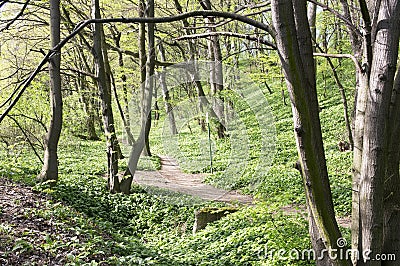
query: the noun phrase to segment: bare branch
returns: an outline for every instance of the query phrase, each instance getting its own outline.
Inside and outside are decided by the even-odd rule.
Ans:
[[[25,137],[26,140],[31,147],[34,152],[36,156],[41,162],[43,165],[43,161],[38,153],[35,148],[32,142],[30,141],[29,137],[25,131],[19,123],[14,117],[10,116],[8,116],[12,121],[13,119],[13,121],[21,131]]]
[[[12,19],[1,29],[0,28],[0,32],[1,32],[8,29],[10,26],[22,16],[30,1],[31,0],[27,0],[24,4],[19,13]]]
[[[354,56],[350,54],[336,54],[318,53],[313,53],[314,56],[328,57],[333,58],[347,58],[351,59],[354,63],[355,67],[356,67],[357,71],[361,71],[361,67],[358,61],[355,56]]]
[[[219,35],[235,37],[244,39],[258,42],[265,45],[269,46],[275,50],[277,49],[275,45],[267,40],[263,39],[265,38],[256,37],[244,34],[235,33],[231,32],[206,32],[208,33],[195,34],[189,35],[185,35],[177,38],[174,40],[183,40],[201,38],[205,38],[211,36],[219,36]]]
[[[8,117],[23,117],[27,119],[31,120],[41,125],[41,127],[45,130],[43,131],[47,131],[47,128],[45,124],[40,119],[28,116],[23,113],[18,114],[8,115]]]
[[[367,58],[368,67],[371,67],[372,63],[372,23],[367,4],[364,0],[359,0],[359,2],[361,10],[362,17],[364,21],[365,27],[365,37]],[[380,3],[380,1],[377,2]]]
[[[232,13],[216,11],[200,10],[180,14],[175,16],[167,17],[149,18],[151,17],[117,18],[93,19],[89,19],[77,24],[74,30],[66,37],[46,54],[36,68],[17,88],[17,90],[21,88],[19,92],[11,103],[0,117],[0,124],[19,100],[26,89],[50,58],[59,53],[62,47],[66,45],[69,41],[77,35],[90,24],[99,23],[166,23],[173,22],[196,16],[209,17],[218,17],[231,18],[242,22],[252,26],[266,31],[275,37],[275,33],[270,26],[247,17]]]
[[[225,25],[235,20],[236,19],[226,19],[228,20],[223,20],[218,23],[210,25],[202,26],[194,26],[184,27],[191,30],[196,29],[202,29],[217,28]],[[247,14],[243,14],[243,16],[248,16],[246,17],[254,16],[260,14],[262,14],[268,11],[270,11],[270,8],[267,8],[262,10]],[[237,12],[236,10],[235,13]]]
[[[88,76],[92,78],[97,79],[97,76],[95,74],[81,70],[72,68],[63,68],[59,70],[64,71],[69,71],[80,74],[86,76]]]
[[[106,43],[107,48],[113,51],[114,51],[131,56],[135,58],[139,58],[139,53],[128,50],[123,49],[112,45],[108,43]],[[166,67],[171,66],[177,63],[169,62],[164,62],[156,60],[155,59],[155,64],[158,66],[162,66]]]
[[[205,10],[198,10],[167,17],[160,17],[152,18],[148,17],[142,18],[137,17],[135,18],[118,18],[92,19],[86,20],[77,25],[76,29],[80,28],[81,24],[85,28],[88,24],[97,23],[114,23],[118,22],[123,23],[166,23],[178,21],[192,17],[200,16],[204,18],[211,17],[217,17],[228,18],[236,20],[250,25],[257,28],[267,31],[271,36],[275,36],[274,30],[268,25],[255,20],[243,15],[228,12]]]

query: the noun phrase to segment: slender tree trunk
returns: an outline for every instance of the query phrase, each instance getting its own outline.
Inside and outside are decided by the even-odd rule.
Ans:
[[[93,55],[95,60],[95,64],[97,79],[97,83],[101,100],[104,133],[106,137],[107,147],[108,177],[108,187],[111,193],[120,192],[120,186],[118,176],[118,160],[120,156],[120,152],[117,138],[115,133],[114,120],[111,101],[111,95],[110,82],[107,78],[103,47],[102,48],[104,35],[103,31],[102,24],[93,24]],[[92,0],[92,18],[100,18],[100,11],[99,0]]]
[[[369,67],[367,58],[365,52],[365,40],[361,39],[355,30],[348,26],[348,30],[353,54],[359,61],[363,60],[364,69],[361,71],[357,69],[356,72],[356,79],[354,108],[352,114],[353,121],[352,126],[353,140],[354,144],[353,149],[353,167],[352,190],[352,222],[351,226],[352,232],[352,238],[351,242],[353,250],[360,250],[361,241],[360,240],[361,235],[360,232],[360,216],[359,193],[359,185],[360,181],[363,147],[364,124],[366,104],[368,83],[369,75]],[[347,0],[340,0],[345,18],[354,25],[358,22],[357,15],[352,12]],[[357,258],[353,256],[352,261],[353,264],[357,264]]]
[[[154,59],[148,59],[146,65],[145,52],[145,45],[143,41],[145,37],[145,25],[140,23],[139,30],[139,55],[141,67],[141,78],[143,82],[141,84],[141,128],[139,136],[137,140],[132,147],[128,163],[128,167],[125,172],[125,176],[128,176],[121,183],[121,192],[128,194],[130,189],[140,156],[145,146],[145,133],[148,122],[148,118],[151,114],[151,108],[154,83],[154,62],[155,56],[150,56]],[[145,4],[143,0],[139,0],[139,17],[144,17]],[[149,0],[148,7],[149,16],[154,16],[154,0]],[[151,27],[149,24],[149,35],[154,35],[154,23]],[[150,74],[151,63],[153,66],[153,71],[152,76],[146,76],[146,72]],[[152,47],[154,48],[154,43],[153,41]],[[154,55],[154,50],[152,52]],[[151,44],[149,44],[150,48]]]
[[[165,78],[165,67],[162,67],[162,71],[159,76],[160,83],[161,89],[162,87],[162,92],[165,105],[165,110],[167,114],[169,122],[170,127],[170,131],[172,135],[176,135],[178,132],[176,127],[175,118],[172,105],[171,106],[170,99],[169,90],[168,90]],[[161,42],[158,45],[159,54],[162,61],[166,61],[164,48]]]
[[[58,160],[57,149],[62,126],[62,105],[61,82],[60,66],[61,60],[61,56],[59,52],[49,60],[50,90],[50,100],[51,118],[49,128],[45,138],[45,142],[44,163],[41,172],[37,178],[41,181],[45,181],[54,180],[54,184],[58,179]],[[56,46],[60,41],[60,0],[50,0],[50,31],[51,47]]]
[[[105,74],[106,86],[109,96],[110,94],[110,99],[112,99],[112,72],[109,60],[107,45],[106,44],[104,31],[102,25],[101,30],[101,37],[102,35],[101,42],[102,40],[101,46],[104,64]],[[115,123],[114,126],[114,133],[115,137],[114,142],[115,147],[114,148],[117,154],[117,158],[119,159],[123,159],[124,157],[122,153],[121,148],[119,144],[119,142],[115,134]],[[111,113],[113,117],[112,109]],[[112,107],[112,102],[111,105]],[[114,122],[114,117],[113,120]]]
[[[77,80],[77,90],[80,93],[83,104],[84,110],[86,114],[86,136],[88,140],[99,140],[99,136],[98,138],[95,128],[95,121],[93,109],[90,97],[92,97],[90,92],[87,86],[87,82],[84,76],[80,75],[78,75]]]
[[[339,77],[335,67],[332,61],[329,57],[325,57],[332,71],[333,77],[339,89],[340,95],[341,95],[344,112],[344,118],[348,136],[348,140],[350,145],[350,150],[354,150],[354,143],[352,131],[352,127],[349,114],[348,108],[348,104],[345,89],[342,84]],[[325,52],[321,48],[322,52],[327,53]]]
[[[100,125],[100,128],[102,128],[101,121],[98,123],[99,117],[98,104],[98,100],[97,93],[96,89],[91,86],[87,86],[87,82],[85,78],[83,76],[82,79],[82,83],[83,89],[86,88],[88,89],[87,94],[88,94],[87,99],[88,103],[87,108],[88,106],[88,123],[89,139],[92,140],[100,140],[96,132],[96,124],[101,124]],[[87,57],[85,55],[82,51],[78,50],[81,62],[85,67],[86,71],[91,73],[93,71],[90,67],[87,61]],[[91,78],[94,84],[97,84],[97,80],[92,76]],[[86,92],[82,91],[83,95]]]
[[[154,80],[155,58],[155,38],[154,34],[155,24],[153,23],[147,23],[148,47],[148,55],[146,65],[146,86],[148,86],[147,90],[153,92],[154,88]],[[145,143],[142,155],[151,156],[149,137],[151,127],[151,123],[152,115],[151,117],[151,111],[148,113],[141,113],[147,116],[147,121],[145,126],[144,139]],[[147,17],[154,18],[154,0],[149,0],[147,3]],[[151,104],[148,108],[151,110]],[[151,95],[146,97],[152,97],[152,92]],[[143,102],[146,103],[146,101]]]
[[[111,75],[111,82],[114,95],[115,102],[117,106],[121,119],[123,123],[124,129],[127,135],[129,145],[133,145],[134,141],[134,138],[130,130],[130,127],[127,120],[126,120],[124,112],[118,96],[117,88],[114,77],[115,76]]]
[[[204,92],[202,84],[200,80],[198,67],[196,63],[195,63],[197,58],[196,55],[196,47],[193,39],[189,39],[188,42],[189,53],[190,57],[190,61],[193,62],[193,66],[190,70],[189,73],[194,84],[196,88],[198,99],[199,111],[204,112],[206,108],[208,113],[209,112],[211,117],[219,120],[217,115],[211,107],[210,109],[210,104],[208,101]],[[190,24],[185,18],[182,22],[184,27],[184,31],[186,35],[191,35],[192,31],[190,29]],[[183,13],[183,9],[178,0],[174,0],[175,6],[179,13]],[[204,132],[207,130],[204,118],[200,118],[201,127]],[[222,123],[216,127],[219,128],[223,128]]]
[[[209,57],[212,63],[213,63],[210,70],[210,84],[213,97],[212,103],[214,112],[219,120],[217,124],[217,133],[219,138],[224,138],[226,130],[224,126],[224,99],[220,95],[224,88],[223,85],[223,80],[222,57],[221,48],[219,39],[219,35],[212,35],[208,41],[208,47]],[[201,0],[200,2],[204,10],[211,10],[211,2],[208,0]],[[206,18],[206,20],[211,27],[208,29],[209,32],[217,32],[212,26],[216,24],[214,18]]]
[[[125,132],[126,132],[129,145],[133,145],[134,141],[135,141],[133,135],[131,131],[130,122],[129,110],[127,96],[127,86],[126,82],[127,78],[124,72],[124,61],[123,54],[120,49],[117,49],[118,57],[118,63],[120,67],[122,72],[121,76],[122,88],[123,92],[124,110],[122,107],[118,99],[117,91],[116,90],[115,81],[113,82],[114,86],[114,91],[115,97],[122,121],[123,121]],[[121,48],[120,43],[121,36],[121,32],[114,32],[113,30],[113,37],[115,44],[116,48]]]
[[[316,4],[310,3],[308,3],[308,21],[310,28],[312,40],[316,40],[317,38],[316,18],[317,8]],[[312,47],[314,47],[313,49],[315,52],[315,46]]]
[[[315,72],[310,30],[307,21],[306,1],[298,0],[271,0],[273,22],[276,32],[276,41],[292,104],[295,134],[304,183],[310,220],[310,230],[313,247],[318,256],[323,255],[323,260],[317,260],[317,265],[327,265],[328,261],[333,265],[348,265],[348,261],[328,258],[326,254],[322,253],[324,249],[338,249],[337,241],[341,236],[335,217],[328,176],[322,140],[322,136],[316,94]]]

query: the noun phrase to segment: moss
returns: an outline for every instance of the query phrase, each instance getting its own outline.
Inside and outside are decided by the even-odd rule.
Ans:
[[[195,221],[193,227],[193,233],[195,233],[200,230],[205,228],[209,223],[219,220],[224,217],[228,215],[237,211],[238,211],[238,208],[232,207],[223,207],[219,208],[215,207],[206,207],[195,211]]]

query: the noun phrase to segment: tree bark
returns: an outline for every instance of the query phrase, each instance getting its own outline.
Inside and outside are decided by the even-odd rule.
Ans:
[[[146,64],[146,84],[145,82],[146,90],[147,91],[151,92],[151,95],[144,95],[143,103],[146,104],[147,102],[146,97],[152,97],[152,92],[153,92],[154,88],[154,80],[155,58],[155,38],[154,34],[155,24],[153,23],[147,23],[148,47],[148,54]],[[144,135],[144,148],[142,154],[145,156],[151,156],[149,137],[151,126],[151,121],[152,117],[151,116],[151,105],[145,109],[150,110],[149,112],[141,114],[147,116],[146,121]],[[149,0],[147,3],[147,17],[152,18],[154,17],[154,0]],[[151,99],[149,103],[151,104]]]
[[[356,69],[356,79],[354,109],[352,116],[353,118],[353,129],[352,127],[354,147],[353,148],[353,167],[352,190],[352,222],[351,226],[352,234],[352,250],[360,250],[361,241],[360,240],[361,235],[360,232],[360,216],[359,193],[359,186],[360,180],[363,148],[364,121],[365,117],[366,101],[370,66],[368,64],[367,56],[365,52],[365,43],[353,28],[347,24],[347,28],[348,30],[353,54],[357,60],[363,61],[363,69]],[[352,13],[347,0],[340,0],[342,7],[344,18],[346,19],[353,25],[358,20],[354,19],[356,15]],[[357,264],[357,258],[353,256],[352,261],[353,264]]]
[[[309,214],[311,240],[317,256],[323,255],[323,260],[317,260],[317,265],[327,265],[328,261],[331,265],[348,265],[347,260],[332,259],[323,254],[323,249],[339,249],[337,241],[341,236],[335,217],[327,170],[322,140],[322,136],[316,94],[315,72],[310,30],[307,19],[306,1],[271,0],[273,23],[276,33],[276,41],[291,100],[297,149],[299,154]]]
[[[45,138],[45,142],[44,163],[41,172],[37,178],[41,181],[46,181],[53,180],[54,184],[58,179],[58,160],[57,149],[62,127],[62,106],[61,81],[60,67],[61,59],[60,51],[49,59],[50,91],[50,102],[51,118],[49,128]],[[50,31],[51,47],[56,46],[60,41],[60,0],[50,0]]]
[[[141,128],[139,136],[137,140],[132,147],[128,163],[128,167],[123,175],[128,176],[121,183],[121,191],[126,194],[129,194],[130,189],[140,156],[145,147],[145,136],[149,121],[148,117],[151,116],[151,108],[154,83],[154,62],[155,57],[150,55],[155,52],[154,49],[154,24],[147,29],[151,32],[147,33],[153,36],[153,41],[151,45],[149,42],[149,48],[153,46],[153,50],[150,49],[149,54],[153,59],[146,59],[145,46],[145,24],[143,23],[139,25],[139,55],[141,71]],[[138,10],[140,18],[144,16],[145,4],[143,0],[139,0],[139,6]],[[149,0],[148,11],[149,16],[154,16],[154,0]],[[146,75],[153,72],[150,77]],[[153,70],[151,71],[152,66]]]
[[[106,154],[107,152],[108,172],[108,185],[109,191],[113,193],[120,192],[120,186],[118,176],[118,160],[120,156],[120,152],[114,126],[114,120],[111,101],[111,92],[110,83],[107,77],[105,62],[104,60],[103,41],[104,36],[102,24],[94,24],[93,29],[93,48],[92,50],[95,61],[95,66],[97,78],[97,84],[101,100],[103,123],[104,132],[106,137],[107,147]],[[92,0],[92,18],[100,18],[100,11],[99,0]]]
[[[367,261],[365,265],[381,265],[379,261],[373,261],[376,255],[382,254],[384,229],[386,226],[384,223],[384,188],[386,169],[390,164],[388,161],[388,147],[390,136],[388,119],[390,108],[390,102],[392,95],[393,83],[396,69],[398,54],[398,46],[400,31],[399,27],[400,1],[382,1],[377,20],[378,25],[377,32],[372,32],[371,35],[375,41],[371,43],[372,47],[367,47],[366,51],[371,51],[371,58],[368,57],[368,61],[372,63],[369,81],[369,85],[366,89],[367,93],[367,103],[365,113],[365,124],[363,138],[363,147],[359,193],[360,222],[361,246],[361,252],[371,251],[370,256],[372,260]],[[398,172],[398,163],[396,166]]]
[[[316,4],[312,3],[308,3],[308,21],[310,28],[312,40],[316,41],[317,39],[317,35],[316,18],[316,14],[317,8]],[[315,53],[316,49],[316,45],[313,45],[313,50]]]
[[[389,127],[388,131],[391,136],[389,140],[388,160],[388,165],[386,170],[384,192],[384,225],[383,254],[394,254],[397,259],[400,258],[400,176],[399,172],[400,150],[400,69],[398,69],[394,83],[392,98],[389,120]],[[387,262],[387,265],[396,265],[396,262]]]

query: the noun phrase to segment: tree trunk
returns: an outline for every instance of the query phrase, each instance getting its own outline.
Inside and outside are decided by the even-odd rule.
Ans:
[[[115,76],[111,75],[111,79],[112,87],[114,95],[115,102],[117,106],[121,119],[122,120],[125,132],[127,135],[128,143],[129,145],[133,145],[134,141],[134,138],[131,132],[129,123],[128,122],[125,117],[125,115],[121,104],[119,98],[117,90],[117,88],[114,77]],[[123,156],[120,156],[120,158],[123,158]]]
[[[169,90],[168,90],[165,78],[165,67],[162,67],[162,71],[159,76],[160,83],[161,89],[162,87],[162,92],[165,105],[165,110],[168,117],[171,135],[176,135],[178,132],[176,127],[175,118],[172,105],[171,106],[170,99]],[[166,61],[164,48],[161,42],[158,45],[159,54],[162,61]]]
[[[125,107],[123,108],[126,110],[123,110],[121,105],[118,99],[118,96],[115,84],[115,80],[113,83],[114,83],[114,89],[115,97],[122,121],[123,121],[125,131],[127,135],[128,143],[129,145],[133,145],[134,141],[135,141],[133,135],[131,131],[130,122],[129,110],[127,96],[127,87],[126,80],[127,78],[124,72],[124,62],[123,53],[118,49],[117,48],[118,57],[118,62],[122,72],[121,78],[123,93],[123,98]],[[116,47],[120,49],[120,44],[121,32],[117,33],[113,32],[113,37]]]
[[[312,40],[316,40],[317,35],[316,22],[316,12],[317,8],[316,4],[310,3],[308,3],[308,21],[310,28]],[[314,50],[315,52],[315,47]]]
[[[110,64],[109,60],[108,51],[105,39],[105,35],[104,33],[103,26],[101,26],[101,37],[102,35],[101,42],[102,40],[101,46],[104,64],[105,74],[106,86],[108,93],[110,96],[110,101],[112,102],[112,73]],[[115,123],[114,125],[114,133],[115,137],[114,142],[114,148],[117,154],[116,154],[118,159],[123,159],[124,157],[121,150],[118,140],[115,133]],[[113,117],[113,113],[111,108],[111,114]],[[112,106],[112,103],[109,105]],[[114,122],[114,117],[113,120]]]
[[[87,82],[84,76],[80,75],[78,75],[76,83],[77,89],[80,93],[83,104],[84,110],[86,114],[86,138],[89,140],[99,140],[99,136],[98,138],[95,127],[95,119],[93,109],[91,102],[91,98],[92,96],[90,91],[86,91],[90,88],[87,87]]]
[[[93,24],[93,54],[95,61],[95,66],[97,78],[97,83],[101,100],[103,123],[104,132],[106,137],[107,147],[106,154],[107,152],[108,172],[108,187],[111,193],[120,192],[120,186],[118,176],[118,160],[120,156],[120,151],[115,131],[111,100],[111,90],[109,86],[110,83],[107,79],[106,66],[105,66],[103,46],[103,40],[104,36],[102,24]],[[100,18],[100,13],[99,0],[92,0],[92,18]]]
[[[332,71],[333,77],[339,89],[340,95],[341,95],[344,112],[344,118],[347,131],[348,139],[350,146],[350,150],[354,150],[354,143],[353,139],[352,128],[349,114],[348,107],[347,99],[345,89],[342,84],[339,77],[335,67],[331,59],[332,58],[326,57],[326,59]],[[326,53],[327,53],[327,51],[323,51],[321,48],[321,52]]]
[[[154,82],[155,57],[155,38],[154,34],[155,24],[153,23],[147,23],[148,47],[148,55],[146,65],[146,87],[147,85],[146,91],[153,92]],[[147,108],[150,112],[146,113],[142,113],[142,115],[145,115],[147,119],[145,126],[144,137],[144,148],[142,154],[145,156],[151,156],[149,137],[151,127],[151,105]],[[147,17],[154,18],[154,0],[149,0],[147,3]],[[150,95],[146,95],[146,97],[152,97],[152,92]],[[146,103],[146,101],[143,102]]]
[[[360,240],[361,235],[360,232],[360,217],[359,194],[359,187],[361,170],[363,147],[364,121],[367,94],[366,93],[368,85],[369,71],[367,71],[369,68],[367,57],[365,53],[365,41],[361,39],[355,30],[348,25],[347,29],[348,29],[353,55],[359,60],[363,60],[364,69],[360,70],[356,69],[356,89],[354,105],[352,129],[354,146],[353,147],[353,167],[352,190],[352,222],[351,226],[352,232],[352,238],[351,242],[353,250],[360,250],[361,241]],[[359,16],[351,12],[351,10],[347,0],[339,0],[342,6],[344,17],[355,26],[358,20],[354,18]],[[357,264],[357,258],[353,256],[352,261],[353,264]]]
[[[387,166],[391,164],[388,161],[388,147],[390,136],[388,119],[389,115],[390,100],[392,95],[393,83],[398,58],[399,26],[400,2],[396,1],[381,1],[377,23],[382,28],[377,28],[377,32],[371,32],[372,47],[367,47],[366,51],[371,51],[372,55],[367,55],[368,61],[372,63],[369,81],[369,86],[365,88],[367,95],[367,102],[365,114],[365,124],[363,138],[363,148],[359,192],[359,196],[361,247],[360,252],[372,251],[370,255],[371,260],[367,261],[366,265],[381,265],[379,261],[373,260],[377,254],[382,254],[383,249],[384,221],[384,211],[383,207],[385,175]],[[398,172],[398,163],[396,166]]]
[[[388,165],[386,170],[384,192],[384,237],[383,254],[394,254],[397,259],[400,258],[400,177],[399,172],[400,150],[400,69],[398,69],[396,75],[392,97],[392,105],[389,118],[389,133],[391,136],[389,140],[388,160]],[[386,262],[389,265],[396,265],[396,261]]]
[[[208,47],[209,57],[212,63],[210,71],[210,81],[211,91],[213,95],[212,101],[213,109],[217,119],[219,120],[217,124],[217,132],[218,138],[224,138],[226,130],[224,124],[224,100],[220,94],[223,90],[223,80],[222,57],[221,48],[219,39],[219,35],[212,35],[208,41]],[[216,32],[215,28],[211,26],[215,25],[215,21],[214,18],[206,18],[206,20],[210,26],[208,30],[210,32]],[[211,10],[211,2],[208,0],[201,0],[200,2],[204,10]]]
[[[322,253],[324,249],[339,249],[337,242],[341,235],[335,217],[323,146],[316,93],[314,60],[312,54],[311,34],[307,20],[306,1],[274,0],[271,2],[273,22],[276,32],[276,41],[287,84],[292,105],[296,140],[304,182],[310,221],[310,231],[313,247],[317,256],[324,255],[322,260],[317,260],[317,265],[327,265],[328,261],[333,265],[349,265],[346,260],[328,258],[327,254]]]
[[[61,60],[61,56],[59,52],[49,60],[50,90],[50,101],[51,117],[49,129],[46,135],[45,142],[44,163],[41,172],[37,178],[41,181],[45,181],[54,180],[54,184],[58,178],[58,160],[57,149],[62,126],[62,105],[61,82],[60,66]],[[50,31],[51,47],[56,46],[60,41],[60,0],[50,0]]]
[[[124,175],[128,177],[121,182],[121,191],[126,194],[129,194],[130,187],[136,170],[140,155],[144,149],[145,145],[145,136],[148,125],[148,116],[151,116],[151,108],[153,92],[154,83],[154,23],[149,23],[148,34],[153,36],[153,43],[148,46],[153,47],[153,51],[151,48],[149,54],[153,53],[153,59],[148,59],[146,65],[145,52],[145,47],[144,43],[145,33],[145,25],[140,23],[139,32],[139,55],[141,67],[141,78],[143,82],[141,84],[141,128],[139,137],[132,147],[128,163],[128,167],[126,170]],[[145,4],[143,0],[139,0],[139,17],[144,17]],[[149,16],[154,16],[154,0],[149,0],[148,11]],[[151,73],[151,67],[153,67],[153,72],[150,77],[145,75]]]

